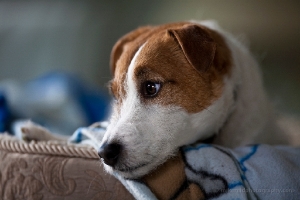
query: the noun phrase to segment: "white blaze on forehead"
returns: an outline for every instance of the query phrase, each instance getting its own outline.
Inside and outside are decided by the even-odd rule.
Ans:
[[[135,104],[139,103],[138,93],[137,88],[136,82],[134,80],[134,70],[136,66],[136,61],[139,55],[145,44],[143,44],[138,50],[135,54],[128,68],[126,80],[125,81],[127,85],[126,90],[126,94],[127,92],[126,98],[122,106],[121,112],[121,116],[125,114],[125,115],[129,114],[131,110],[136,108],[137,105]]]
[[[135,82],[133,80],[134,74],[134,70],[136,66],[136,61],[139,55],[145,44],[143,44],[138,50],[134,56],[128,68],[127,77],[127,79],[128,89],[132,89],[135,88]],[[132,90],[129,90],[129,92],[132,92]],[[129,94],[128,96],[130,96]]]

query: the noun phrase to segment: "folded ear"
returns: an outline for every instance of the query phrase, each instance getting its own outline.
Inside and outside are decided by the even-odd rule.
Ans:
[[[126,43],[128,43],[134,40],[139,36],[144,33],[148,31],[153,27],[149,26],[143,26],[145,27],[141,27],[127,34],[120,38],[114,46],[111,53],[110,60],[110,67],[112,74],[114,74],[116,66],[116,63],[120,57],[124,49],[123,49]]]
[[[176,41],[180,46],[185,56],[188,61],[196,70],[200,72],[204,72],[208,70],[212,64],[216,51],[216,44],[210,35],[208,31],[201,27],[197,25],[187,25],[180,28],[172,29],[168,30],[168,32]]]

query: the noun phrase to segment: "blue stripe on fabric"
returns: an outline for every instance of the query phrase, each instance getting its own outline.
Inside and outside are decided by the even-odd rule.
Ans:
[[[253,147],[252,145],[251,151],[250,153],[240,159],[239,161],[242,171],[245,171],[243,172],[247,171],[247,169],[244,165],[244,162],[251,158],[256,152],[259,145],[254,145]]]
[[[193,146],[184,147],[183,149],[185,153],[186,152],[198,150],[202,148],[211,147],[211,145],[207,144],[203,144],[196,146],[195,147]]]
[[[75,143],[80,143],[82,140],[82,129],[84,128],[78,128],[73,134],[70,138],[69,141]]]
[[[75,142],[78,143],[80,143],[82,140],[82,132],[81,131],[77,134]]]
[[[232,189],[239,186],[244,186],[242,182],[238,181],[239,182],[234,182],[229,184],[228,187],[230,189]]]

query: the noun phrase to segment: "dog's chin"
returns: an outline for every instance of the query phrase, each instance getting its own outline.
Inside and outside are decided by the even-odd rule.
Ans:
[[[104,165],[105,169],[108,173],[113,174],[115,173],[122,177],[126,179],[138,179],[149,173],[154,170],[160,165],[164,163],[170,156],[168,156],[168,157],[157,159],[146,162],[141,163],[137,163],[133,166],[120,167],[117,165],[114,167],[109,166],[105,164]]]

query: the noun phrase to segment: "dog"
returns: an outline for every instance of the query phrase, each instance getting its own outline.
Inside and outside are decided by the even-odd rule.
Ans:
[[[288,131],[275,112],[264,90],[260,71],[257,62],[246,47],[234,37],[222,29],[213,21],[193,21],[141,27],[125,35],[117,41],[112,50],[110,64],[113,77],[109,85],[111,93],[114,97],[113,109],[109,125],[100,145],[99,154],[103,161],[108,172],[116,172],[125,178],[136,179],[146,174],[174,155],[181,146],[199,141],[206,141],[232,148],[249,144],[259,143],[296,145],[300,143],[296,132]]]

